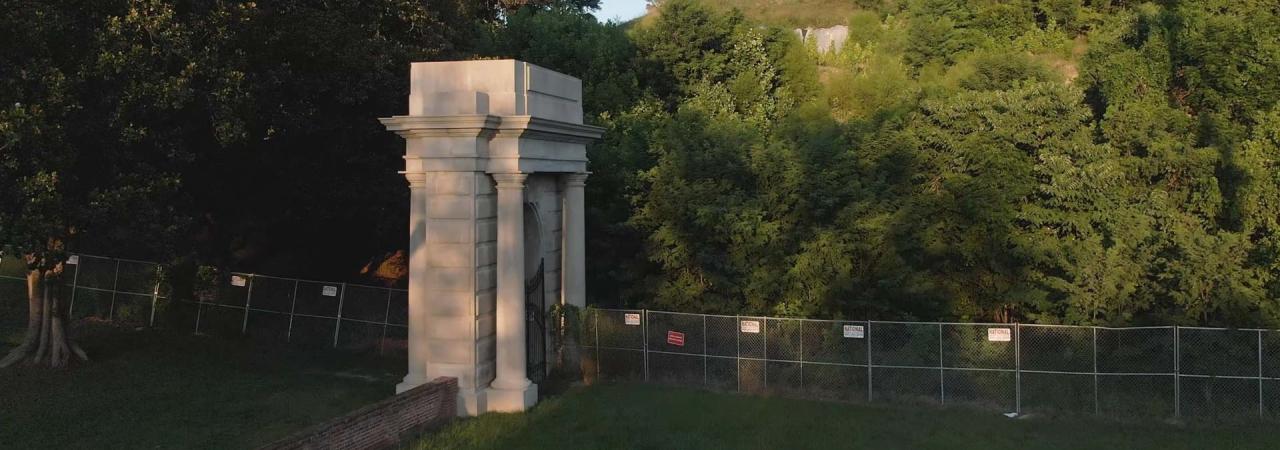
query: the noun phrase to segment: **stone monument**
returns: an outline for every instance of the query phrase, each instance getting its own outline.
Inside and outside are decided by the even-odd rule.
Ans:
[[[485,60],[481,61],[412,63],[408,115],[379,119],[387,129],[406,139],[404,174],[411,190],[410,219],[408,373],[396,389],[399,393],[443,375],[459,379],[459,415],[474,415],[492,411],[523,411],[537,402],[537,388],[527,376],[526,331],[526,288],[532,286],[549,300],[585,307],[584,188],[587,172],[586,145],[602,135],[603,129],[582,124],[581,80],[517,60]]]

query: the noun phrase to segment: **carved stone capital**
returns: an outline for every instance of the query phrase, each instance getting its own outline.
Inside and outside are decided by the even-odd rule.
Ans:
[[[567,173],[564,178],[564,182],[566,187],[584,187],[587,179],[591,173]]]
[[[497,189],[501,190],[512,189],[523,189],[525,186],[525,182],[529,175],[525,173],[497,173],[492,175],[495,181]]]
[[[424,172],[412,172],[402,171],[401,173],[407,180],[411,189],[418,189],[425,188],[427,184],[428,173]]]

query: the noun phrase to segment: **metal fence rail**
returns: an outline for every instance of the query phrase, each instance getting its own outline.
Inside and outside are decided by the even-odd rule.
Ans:
[[[751,393],[766,393],[848,401],[960,405],[1013,413],[1088,414],[1122,418],[1143,417],[1217,421],[1275,419],[1280,405],[1280,331],[1169,326],[1118,328],[1050,325],[821,320],[689,314],[641,310],[592,309],[584,315],[583,356],[591,378],[599,380],[634,380]]]
[[[160,263],[75,254],[68,262],[69,315],[73,319],[95,318],[130,325],[158,326],[220,336],[247,336],[258,340],[293,343],[314,347],[327,347],[384,354],[402,354],[406,351],[407,329],[407,290],[239,273],[231,273],[196,288],[194,299],[174,301]],[[26,298],[25,265],[13,258],[0,258],[0,299]]]

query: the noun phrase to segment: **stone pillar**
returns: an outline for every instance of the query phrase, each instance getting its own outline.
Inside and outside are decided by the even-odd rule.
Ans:
[[[585,288],[586,281],[585,272],[585,206],[584,193],[585,183],[588,173],[571,173],[565,175],[563,215],[564,219],[562,266],[563,282],[562,287],[563,303],[584,309],[586,305]]]
[[[397,385],[397,393],[406,391],[429,381],[427,377],[427,327],[428,315],[426,307],[427,286],[425,282],[427,273],[426,234],[427,185],[428,174],[424,172],[406,170],[403,174],[409,183],[411,192],[410,201],[410,216],[408,310],[408,372],[401,383]],[[421,166],[411,162],[408,166]]]
[[[524,197],[525,181],[528,175],[523,173],[499,173],[493,175],[497,185],[498,199],[497,303],[496,376],[486,394],[489,411],[522,411],[536,403],[536,388],[527,377],[525,290],[524,231]]]

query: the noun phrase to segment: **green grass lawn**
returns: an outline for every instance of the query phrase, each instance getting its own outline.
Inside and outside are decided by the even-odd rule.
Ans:
[[[1159,424],[1127,424],[1076,419],[1009,419],[992,413],[963,410],[895,408],[725,394],[648,385],[606,385],[574,389],[561,396],[545,400],[527,415],[493,414],[458,421],[410,446],[419,449],[586,449],[609,448],[646,449],[805,449],[861,448],[874,449],[1162,449],[1280,449],[1280,435],[1267,425],[1243,426],[1210,429]]]
[[[235,341],[158,332],[102,328],[79,339],[95,360],[68,370],[24,369],[0,371],[0,448],[252,448],[390,395],[402,369],[397,363],[329,352],[314,353]],[[1268,425],[1236,425],[1211,428],[1150,423],[1121,423],[1066,418],[1011,420],[993,413],[970,410],[873,406],[716,393],[660,386],[624,384],[575,388],[545,400],[528,414],[493,414],[457,421],[406,446],[410,448],[575,449],[617,448],[662,449],[785,449],[823,448],[918,449],[1261,449],[1280,448],[1280,436]],[[10,324],[0,324],[0,352],[12,346],[20,335]]]
[[[94,360],[65,370],[28,368],[0,370],[0,448],[28,449],[39,448],[253,448],[391,395],[402,369],[394,363],[329,352],[313,353],[286,348],[255,345],[248,342],[169,333],[101,328],[77,339]],[[21,336],[12,324],[0,324],[0,351],[7,352]]]

